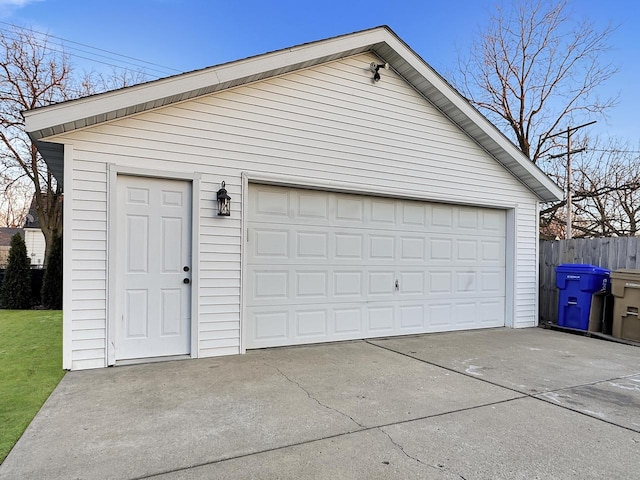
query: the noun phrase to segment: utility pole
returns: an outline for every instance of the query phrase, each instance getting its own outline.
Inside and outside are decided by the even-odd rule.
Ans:
[[[566,226],[566,239],[572,239],[572,191],[571,178],[572,174],[571,159],[571,155],[577,153],[584,151],[585,147],[574,150],[571,149],[571,135],[576,131],[582,128],[596,123],[596,120],[576,127],[569,127],[564,131],[550,135],[546,138],[550,138],[561,135],[566,134],[567,140],[567,149],[566,153],[551,156],[548,158],[558,158],[567,155],[567,196],[566,213],[567,217]]]

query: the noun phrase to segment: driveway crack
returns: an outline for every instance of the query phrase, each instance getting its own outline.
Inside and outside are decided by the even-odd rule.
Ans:
[[[398,450],[400,450],[406,457],[415,461],[425,466],[433,468],[440,471],[440,469],[436,466],[428,464],[422,461],[418,458],[411,455],[405,451],[404,447],[393,439],[390,434],[380,427],[377,429],[382,432]]]
[[[366,428],[366,426],[358,422],[354,418],[347,414],[337,409],[323,403],[315,397],[304,387],[297,381],[291,378],[287,375],[279,368],[274,366],[275,370],[283,377],[291,383],[295,385],[307,395],[309,399],[310,399],[317,403],[319,406],[337,413],[349,419],[359,427],[362,428]]]

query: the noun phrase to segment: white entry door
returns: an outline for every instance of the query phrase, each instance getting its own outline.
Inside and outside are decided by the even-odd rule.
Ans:
[[[190,354],[191,255],[191,182],[128,176],[118,176],[117,185],[117,246],[116,250],[118,270],[116,284],[117,303],[115,352],[116,360]]]

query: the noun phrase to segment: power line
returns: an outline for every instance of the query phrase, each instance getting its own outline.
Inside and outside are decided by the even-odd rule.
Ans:
[[[587,153],[592,152],[610,153],[625,154],[640,154],[640,150],[634,150],[612,149],[601,149],[585,147],[585,148],[581,150]],[[553,155],[549,154],[544,156],[544,158],[551,159],[557,158],[567,155],[565,153],[557,155]]]
[[[640,154],[640,150],[632,150],[610,149],[603,149],[587,148],[586,151],[591,152],[591,151],[595,152],[614,153],[623,153],[636,154]]]
[[[140,59],[115,52],[97,47],[56,36],[29,28],[20,26],[6,22],[0,20],[0,24],[4,24],[21,30],[25,30],[34,33],[59,40],[88,48],[131,60],[155,66],[160,68],[182,73],[180,70],[174,68]]]
[[[133,68],[129,66],[125,66],[81,55],[63,49],[67,47],[67,46],[53,42],[47,42],[47,44],[37,43],[38,46],[54,52],[60,53],[72,57],[86,60],[90,62],[97,63],[119,69],[132,70]],[[134,63],[111,58],[90,52],[86,52],[88,55],[98,55],[116,62],[123,62],[128,63],[134,67],[150,74],[150,76],[154,76],[156,77],[174,74],[166,71],[163,71],[142,65],[134,64]],[[19,40],[18,38],[12,37],[10,32],[9,34],[5,33],[5,36],[13,40]],[[161,75],[148,73],[149,71],[154,71],[159,73]],[[70,48],[85,52],[75,47],[68,47]],[[64,48],[62,49],[58,48],[54,48],[55,45]],[[0,31],[6,32],[7,31],[0,28]]]
[[[0,20],[0,24],[8,25],[16,29],[43,36],[48,39],[56,39],[61,42],[48,41],[46,47],[53,51],[66,54],[92,62],[98,63],[116,68],[127,69],[131,69],[131,67],[122,66],[122,63],[128,64],[140,69],[147,71],[153,71],[163,75],[171,75],[175,73],[181,73],[180,70],[144,60],[103,49],[79,42],[74,41],[35,30],[6,22]],[[101,57],[111,62],[100,60],[64,50],[60,50],[52,47],[52,45],[63,48],[76,50],[85,54],[94,56]],[[65,43],[77,45],[93,50],[106,53],[120,58],[115,58],[69,45]],[[0,28],[8,36],[14,40],[18,39],[13,31],[4,28]],[[45,47],[41,42],[38,46]],[[112,62],[118,62],[121,64],[110,63]]]

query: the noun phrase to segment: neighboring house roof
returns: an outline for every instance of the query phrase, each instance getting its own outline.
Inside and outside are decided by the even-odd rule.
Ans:
[[[11,246],[11,238],[18,232],[24,239],[24,231],[22,228],[18,228],[2,227],[0,230],[0,246]]]
[[[25,223],[23,228],[28,229],[35,229],[42,230],[39,220],[39,217],[37,209],[37,203],[36,196],[34,195],[31,202],[28,212],[25,219]],[[46,206],[48,198],[46,193],[42,193],[42,201]],[[62,217],[63,212],[61,207],[58,211],[59,216]],[[59,202],[63,202],[64,196],[61,194],[59,198]]]
[[[24,229],[25,228],[40,229],[39,218],[37,211],[36,196],[35,198],[35,194],[32,198],[32,201],[30,205],[29,210],[25,219]]]
[[[424,97],[464,131],[543,201],[555,201],[562,198],[562,191],[548,176],[533,163],[505,136],[389,28],[384,26],[306,44],[112,91],[24,112],[28,132],[59,182],[63,183],[63,145],[45,141],[49,137],[231,88],[365,52],[373,52],[391,67]]]

